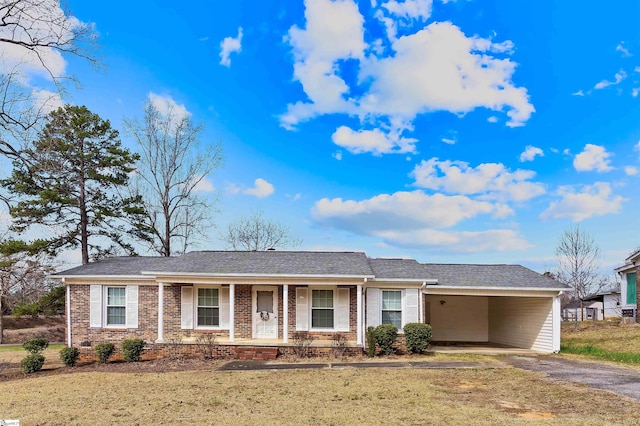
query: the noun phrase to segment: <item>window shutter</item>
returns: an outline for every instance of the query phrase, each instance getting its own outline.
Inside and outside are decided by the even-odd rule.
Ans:
[[[404,317],[404,321],[403,325],[409,323],[414,323],[419,322],[419,300],[420,290],[414,288],[412,289],[405,289],[404,294],[404,305],[403,309]]]
[[[350,288],[337,288],[337,299],[335,315],[336,315],[336,331],[349,331],[349,327],[350,323],[349,319],[350,297]]]
[[[627,283],[627,297],[626,304],[636,304],[636,272],[632,273],[626,273]]]
[[[230,291],[228,287],[222,287],[219,291],[220,296],[219,300],[220,306],[220,328],[229,328],[230,324]]]
[[[134,285],[127,285],[126,288],[126,328],[138,328],[138,291],[139,287]]]
[[[366,323],[367,327],[372,326],[377,327],[380,323],[381,310],[380,299],[380,289],[376,288],[367,288],[366,293]]]
[[[90,327],[97,328],[102,326],[102,285],[90,285]]]
[[[181,329],[193,329],[193,286],[181,286]]]
[[[309,292],[307,288],[296,288],[296,331],[307,331],[309,328],[309,298],[308,296]]]

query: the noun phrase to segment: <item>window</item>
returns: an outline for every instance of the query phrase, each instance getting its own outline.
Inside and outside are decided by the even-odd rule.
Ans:
[[[627,294],[627,301],[626,299],[627,304],[635,304],[636,302],[636,274],[635,272],[633,273],[628,273],[626,274],[627,282],[627,291],[626,296]]]
[[[197,326],[220,326],[219,290],[215,288],[198,288],[197,307]]]
[[[107,325],[126,325],[126,287],[107,287],[107,300],[106,309]]]
[[[334,317],[333,290],[312,290],[312,328],[334,328]]]
[[[400,329],[402,328],[402,290],[382,290],[382,324],[391,324]]]

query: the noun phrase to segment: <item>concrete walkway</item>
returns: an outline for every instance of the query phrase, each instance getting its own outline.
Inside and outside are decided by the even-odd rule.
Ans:
[[[567,382],[583,384],[593,388],[605,390],[640,401],[640,371],[632,368],[613,366],[603,363],[572,360],[558,357],[532,357],[510,356],[501,359],[505,362],[517,368],[535,372],[545,373],[548,379],[555,382]]]
[[[447,362],[443,361],[407,362],[359,362],[337,363],[273,363],[261,361],[231,361],[217,368],[218,371],[246,371],[269,370],[290,370],[313,369],[339,369],[382,368],[447,369],[457,369],[461,368],[472,369],[483,369],[504,368],[500,364],[494,363],[470,362]]]

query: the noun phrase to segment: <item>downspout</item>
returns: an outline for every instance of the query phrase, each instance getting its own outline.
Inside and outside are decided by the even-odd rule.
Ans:
[[[420,323],[424,323],[424,312],[423,301],[424,295],[423,290],[425,290],[427,286],[427,284],[425,280],[420,287],[419,302],[419,321]]]
[[[366,333],[366,322],[365,320],[366,304],[362,302],[366,299],[366,290],[365,286],[369,279],[365,277],[363,281],[362,289],[362,293],[360,303],[362,307],[359,317],[361,322],[361,328],[359,331],[361,335],[361,339],[364,352],[367,348]]]
[[[65,280],[64,276],[61,280],[63,285],[65,285],[66,289],[65,294],[66,298],[65,302],[66,306],[67,328],[67,347],[72,347],[71,320],[71,309],[70,290],[70,286],[65,284]]]

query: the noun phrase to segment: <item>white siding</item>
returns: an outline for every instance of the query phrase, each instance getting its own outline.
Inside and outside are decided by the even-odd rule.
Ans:
[[[430,319],[433,330],[432,341],[486,342],[489,340],[489,333],[488,316],[489,306],[488,297],[476,296],[460,296],[426,295],[426,302],[430,304]]]
[[[552,308],[553,298],[519,297],[492,297],[489,301],[489,338],[490,342],[549,353],[553,352],[553,313]]]

